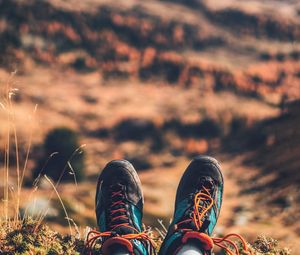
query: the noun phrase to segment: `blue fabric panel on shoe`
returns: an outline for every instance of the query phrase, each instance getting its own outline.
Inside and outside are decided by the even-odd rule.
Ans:
[[[130,205],[133,218],[134,224],[139,231],[141,232],[142,230],[142,215],[140,211],[136,206],[132,205]]]
[[[208,234],[211,235],[215,226],[217,222],[217,216],[218,212],[215,212],[215,208],[211,211],[210,218],[209,217],[210,223],[208,229]],[[220,210],[222,202],[222,193],[223,187],[221,186],[218,190],[218,194],[216,204],[218,209]]]
[[[209,218],[210,222],[210,223],[208,227],[208,235],[211,235],[215,226],[217,222],[217,218],[216,215],[215,210],[212,210]]]
[[[105,216],[105,212],[102,212],[99,218],[99,220],[98,225],[101,232],[103,232],[107,231],[106,226]]]
[[[175,211],[173,222],[174,223],[176,224],[182,217],[186,210],[189,206],[189,199],[187,198],[179,202],[177,207]]]
[[[220,210],[221,207],[222,201],[223,190],[223,186],[219,186],[221,187],[218,189],[218,197],[217,206]]]
[[[132,240],[132,241],[134,245],[135,249],[136,249],[140,252],[136,255],[149,255],[144,245],[139,241],[135,239]]]
[[[168,237],[167,236],[167,240],[165,240],[163,245],[160,249],[159,254],[162,255],[170,255],[165,253],[168,249],[176,239],[181,237],[183,233],[175,232],[173,234]]]
[[[189,203],[189,199],[187,198],[179,202],[175,210],[174,217],[169,227],[169,229],[168,233],[170,233],[170,228],[171,228],[176,224],[177,224],[184,214],[188,207]],[[181,238],[182,234],[183,233],[178,232],[174,232],[171,234],[166,236],[166,237],[161,247],[160,248],[159,255],[168,255],[170,254],[166,254],[166,252],[172,244],[177,238]]]

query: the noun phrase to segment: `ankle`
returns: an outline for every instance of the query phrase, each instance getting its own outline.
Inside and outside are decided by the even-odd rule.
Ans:
[[[194,255],[203,254],[210,254],[214,244],[212,239],[206,234],[192,231],[184,233],[177,233],[177,232],[173,234],[173,238],[168,238],[166,241],[165,246],[162,246],[160,250],[160,255],[177,255],[177,254],[181,255],[181,249],[185,249],[191,246],[195,247],[194,251],[195,252],[190,254],[196,254]],[[186,252],[185,251],[184,255],[189,254],[191,253]],[[168,247],[167,249],[165,248]]]
[[[189,242],[179,247],[175,254],[176,255],[202,255],[206,254],[200,249],[202,248],[198,246],[200,245],[193,242]]]

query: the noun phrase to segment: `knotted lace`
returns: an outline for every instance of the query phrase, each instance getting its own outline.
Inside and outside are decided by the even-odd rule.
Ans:
[[[195,224],[196,231],[200,231],[201,228],[205,220],[206,214],[212,207],[214,203],[214,201],[210,194],[213,190],[213,184],[209,181],[205,181],[200,190],[195,195],[193,201],[192,212],[190,209],[188,212],[182,221],[181,221],[176,224],[176,228],[180,229],[184,231],[194,230],[191,224]],[[190,228],[186,227],[189,226]]]
[[[134,234],[130,234],[120,235],[110,231],[104,232],[100,232],[93,230],[92,230],[87,234],[87,239],[86,246],[88,250],[90,255],[94,254],[93,253],[92,250],[98,240],[102,246],[103,242],[108,239],[104,238],[119,237],[129,240],[134,240],[132,239],[138,240],[147,248],[150,255],[155,254],[156,254],[155,248],[153,248],[157,245],[155,243],[149,236],[146,232],[140,232],[140,233],[136,230],[137,232]]]
[[[135,239],[140,241],[143,245],[149,249],[149,254],[155,254],[155,245],[154,241],[150,238],[146,232],[140,232],[134,227],[130,225],[128,216],[126,206],[124,191],[125,189],[123,185],[119,184],[114,184],[116,185],[111,185],[109,189],[111,194],[110,195],[111,199],[108,212],[109,221],[108,223],[109,231],[100,232],[93,230],[90,231],[87,236],[86,246],[89,251],[90,255],[93,253],[92,250],[96,243],[100,243],[102,245],[104,241],[111,237],[120,237],[129,240]],[[118,228],[128,229],[131,233],[121,235],[117,233]]]
[[[182,220],[175,225],[175,230],[180,230],[184,232],[193,231],[197,231],[199,232],[204,223],[207,216],[207,212],[212,208],[214,204],[214,200],[211,195],[213,192],[213,184],[211,181],[205,180],[202,185],[200,189],[194,196],[192,208],[192,212],[188,213]],[[240,250],[236,243],[231,240],[231,238],[237,238],[241,243],[241,249],[243,250],[243,254],[250,254],[252,255],[252,251],[248,247],[246,242],[244,238],[238,234],[233,233],[229,234],[222,238],[216,237],[212,238],[204,233],[203,234],[207,237],[205,238],[211,239],[214,244],[219,247],[223,249],[230,255],[240,255]]]

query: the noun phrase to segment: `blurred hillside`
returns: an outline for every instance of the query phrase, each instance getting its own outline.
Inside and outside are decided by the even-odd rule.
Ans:
[[[198,86],[205,91],[230,90],[245,95],[260,96],[272,102],[278,102],[283,97],[294,98],[299,97],[299,69],[300,47],[298,42],[300,35],[300,27],[297,9],[300,5],[289,3],[283,6],[285,11],[277,11],[284,3],[277,1],[264,2],[258,1],[246,1],[242,4],[237,2],[217,4],[212,1],[201,1],[190,1],[119,1],[113,5],[103,1],[90,1],[78,4],[74,1],[1,1],[0,9],[1,21],[1,44],[2,66],[10,68],[10,64],[18,64],[18,68],[30,68],[31,62],[71,67],[79,71],[100,71],[104,81],[111,78],[149,80],[158,80],[186,87]]]
[[[139,172],[145,193],[145,223],[159,226],[157,219],[163,219],[166,225],[172,216],[175,193],[179,179],[192,157],[198,154],[209,154],[218,158],[222,165],[225,177],[225,193],[224,204],[216,233],[223,234],[233,231],[240,233],[253,241],[258,234],[267,234],[285,242],[287,246],[296,247],[300,240],[299,210],[300,206],[299,178],[300,106],[300,5],[299,1],[255,0],[201,0],[153,0],[149,1],[129,0],[110,1],[104,0],[0,0],[0,69],[1,103],[5,102],[4,95],[8,84],[20,90],[12,98],[13,111],[11,120],[0,107],[0,147],[3,152],[8,128],[12,125],[12,120],[18,131],[19,156],[22,163],[26,157],[26,148],[32,135],[32,146],[25,179],[21,209],[34,211],[37,203],[43,213],[49,211],[45,219],[62,232],[68,232],[66,217],[58,199],[54,196],[48,202],[52,187],[43,179],[37,191],[32,194],[32,174],[45,150],[42,143],[51,129],[58,127],[67,127],[76,132],[85,151],[85,180],[76,186],[71,182],[60,184],[57,189],[71,217],[80,227],[96,225],[94,209],[95,182],[100,169],[109,161],[116,158],[125,158],[131,161]],[[16,183],[16,174],[11,170],[9,182],[13,188]],[[17,157],[12,145],[11,158],[11,169],[18,167],[12,163]],[[3,183],[0,177],[0,196],[2,197]],[[17,74],[12,77],[11,72],[17,69]]]

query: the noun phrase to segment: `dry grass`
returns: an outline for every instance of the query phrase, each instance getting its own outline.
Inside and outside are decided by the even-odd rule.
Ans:
[[[1,254],[23,254],[23,252],[34,249],[34,254],[41,254],[35,248],[39,249],[36,243],[29,243],[35,239],[39,239],[44,240],[43,235],[49,236],[49,246],[41,242],[42,246],[46,245],[50,253],[44,253],[50,255],[52,249],[61,249],[50,245],[51,236],[54,236],[48,228],[42,224],[43,221],[47,214],[48,210],[41,210],[37,216],[33,219],[29,218],[28,210],[27,206],[21,215],[21,204],[25,204],[32,201],[39,188],[39,179],[34,180],[32,188],[27,192],[23,187],[26,174],[32,143],[33,134],[31,130],[22,156],[16,125],[16,116],[14,104],[14,97],[19,89],[14,88],[14,77],[17,72],[13,72],[9,77],[5,83],[3,91],[1,91],[0,102],[0,109],[2,112],[2,116],[5,116],[3,124],[4,149],[3,156],[3,179],[2,183],[3,189],[3,198],[0,203],[1,207],[0,225],[1,233],[1,238],[0,248]],[[78,228],[74,221],[69,216],[62,199],[58,191],[60,180],[55,184],[45,175],[44,177],[52,188],[52,192],[48,192],[48,201],[52,200],[54,195],[56,195],[60,203],[69,226],[70,235],[73,236],[73,228],[79,234]],[[12,249],[10,245],[15,245],[15,249],[13,253],[8,253]],[[80,150],[81,146],[71,155],[71,157]],[[37,104],[33,111],[33,116],[37,111]],[[65,164],[70,166],[70,160]],[[67,167],[65,167],[61,175],[62,176]],[[30,122],[26,125],[30,127]],[[27,241],[29,246],[25,246]],[[27,235],[22,237],[22,234]],[[76,177],[74,177],[76,184]]]

